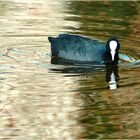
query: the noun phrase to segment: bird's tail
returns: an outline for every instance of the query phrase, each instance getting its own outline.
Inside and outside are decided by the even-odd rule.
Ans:
[[[58,54],[58,50],[57,46],[58,48],[58,43],[57,38],[49,37],[48,38],[48,39],[51,44],[51,50],[52,56],[57,56]]]

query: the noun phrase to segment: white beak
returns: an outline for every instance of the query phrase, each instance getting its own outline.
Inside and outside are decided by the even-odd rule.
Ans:
[[[112,61],[114,61],[116,51],[111,51]]]

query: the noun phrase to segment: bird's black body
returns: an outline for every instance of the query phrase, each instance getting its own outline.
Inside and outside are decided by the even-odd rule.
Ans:
[[[51,37],[48,38],[51,44],[51,48],[52,56],[55,56],[62,59],[77,61],[82,62],[91,62],[104,63],[117,64],[119,60],[118,54],[119,48],[120,50],[120,45],[117,39],[115,38],[110,38],[107,42],[106,44],[97,40],[89,39],[89,38],[77,35],[63,34],[62,34],[55,38]],[[109,44],[112,40],[117,42],[117,46],[115,56],[113,61],[112,62]]]

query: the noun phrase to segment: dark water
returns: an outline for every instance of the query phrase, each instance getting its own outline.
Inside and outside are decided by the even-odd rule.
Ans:
[[[68,1],[58,0],[54,1],[50,0],[42,0],[38,1],[34,0],[4,0],[0,2],[0,140],[25,140],[68,139],[140,139],[140,127],[139,123],[140,117],[140,64],[139,62],[140,56],[140,1],[89,1],[85,0],[81,1],[66,0]],[[48,36],[56,36],[61,33],[66,33],[79,34],[100,40],[105,41],[111,36],[117,36],[121,43],[121,53],[125,60],[122,61],[119,66],[114,69],[103,66],[94,66],[87,64],[81,65],[55,64],[51,64],[50,49],[50,45],[47,39]],[[109,90],[109,80],[111,71],[115,72],[117,89],[113,90]]]

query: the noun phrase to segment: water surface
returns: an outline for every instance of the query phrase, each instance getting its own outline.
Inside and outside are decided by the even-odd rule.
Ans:
[[[19,140],[24,140],[69,139],[139,139],[140,137],[140,127],[139,123],[140,115],[140,65],[139,61],[140,57],[140,1],[90,1],[84,0],[80,1],[66,0],[42,0],[38,1],[32,0],[3,0],[0,4],[0,139]],[[48,41],[48,36],[56,36],[61,33],[79,34],[100,40],[105,42],[110,36],[117,36],[121,43],[121,52],[126,60],[122,61],[117,70],[117,83],[118,89],[114,90],[108,90],[109,82],[107,74],[109,69],[104,66],[82,65],[51,64],[50,45]]]

